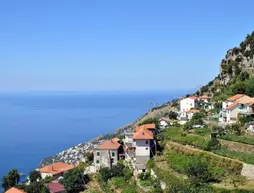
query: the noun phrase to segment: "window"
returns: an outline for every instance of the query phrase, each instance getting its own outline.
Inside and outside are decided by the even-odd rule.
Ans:
[[[97,152],[97,156],[100,156],[100,152]]]
[[[112,152],[112,157],[116,156],[115,155],[115,152]]]
[[[146,144],[148,144],[148,140],[146,140]]]
[[[114,159],[112,157],[111,161],[112,165],[114,163]]]
[[[100,161],[98,160],[96,160],[97,165]]]
[[[148,148],[145,149],[148,150]]]

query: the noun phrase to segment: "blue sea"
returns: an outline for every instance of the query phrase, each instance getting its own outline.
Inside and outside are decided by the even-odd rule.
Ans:
[[[63,150],[72,146],[91,139],[99,135],[113,132],[116,129],[134,121],[155,106],[162,104],[180,96],[181,92],[173,94],[169,92],[101,92],[92,93],[70,92],[52,92],[48,93],[4,93],[0,94],[0,171],[0,178],[10,170],[16,168],[21,172],[26,174],[30,171],[37,167],[40,162],[44,158],[55,154]]]

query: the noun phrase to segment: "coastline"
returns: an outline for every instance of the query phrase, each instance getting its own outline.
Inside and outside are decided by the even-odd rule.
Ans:
[[[172,104],[176,103],[183,97],[179,97],[161,105],[153,108],[151,109],[146,113],[142,116],[137,119],[133,122],[126,125],[115,130],[115,132],[101,136],[99,136],[90,140],[76,145],[62,151],[55,155],[44,158],[40,163],[38,167],[39,168],[40,168],[53,163],[56,162],[75,163],[85,161],[84,158],[84,153],[90,151],[91,151],[97,146],[105,140],[111,138],[118,136],[120,134],[122,134],[125,129],[133,128],[134,127],[143,121],[148,118],[157,117],[157,118],[162,117],[164,113],[168,111],[172,108]]]

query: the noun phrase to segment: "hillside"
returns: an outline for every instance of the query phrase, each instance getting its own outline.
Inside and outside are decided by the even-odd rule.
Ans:
[[[239,47],[236,47],[229,50],[227,52],[224,59],[222,59],[220,66],[220,72],[218,76],[200,89],[196,94],[208,94],[215,97],[215,99],[224,99],[231,95],[238,93],[245,93],[251,95],[250,91],[243,87],[247,81],[253,77],[254,73],[254,31],[250,35],[248,34],[244,41],[240,43]]]
[[[237,47],[229,50],[220,65],[220,72],[218,76],[192,95],[198,96],[207,95],[212,96],[212,102],[215,108],[210,111],[200,111],[204,116],[196,118],[202,119],[205,128],[195,128],[188,125],[192,120],[182,126],[178,124],[165,128],[157,135],[158,149],[158,153],[149,160],[147,166],[150,171],[140,175],[128,176],[128,180],[123,180],[126,178],[125,173],[117,173],[111,176],[107,174],[113,171],[100,172],[94,175],[90,184],[96,186],[96,189],[90,188],[96,192],[100,191],[111,192],[183,192],[254,192],[254,155],[253,157],[254,142],[253,135],[245,131],[244,124],[239,123],[225,127],[223,127],[216,121],[207,118],[211,115],[218,115],[218,112],[221,108],[221,102],[230,96],[240,93],[245,94],[250,96],[254,96],[254,31]],[[84,158],[84,153],[90,151],[104,140],[116,137],[120,138],[124,137],[123,131],[126,129],[133,129],[138,125],[144,123],[148,120],[157,123],[159,118],[168,116],[170,111],[175,111],[179,112],[179,103],[182,98],[179,98],[152,109],[132,123],[116,130],[114,133],[98,137],[88,142],[77,145],[62,152],[54,156],[46,158],[40,165],[40,167],[59,161],[70,163],[81,161],[86,161]],[[127,167],[122,165],[114,167],[114,170],[119,171],[117,167]],[[104,181],[98,178],[102,176],[107,177]]]
[[[207,94],[213,96],[214,101],[220,101],[234,94],[241,93],[245,93],[251,96],[254,96],[254,88],[248,88],[246,91],[245,84],[247,88],[248,81],[250,81],[250,85],[254,85],[251,78],[254,76],[254,32],[252,32],[251,35],[247,35],[246,39],[240,43],[239,47],[236,47],[227,51],[225,58],[221,61],[220,68],[220,73],[215,79],[211,81],[206,85],[200,88],[201,89],[194,94],[198,95]],[[39,167],[58,161],[71,162],[82,161],[83,155],[85,151],[91,150],[95,146],[102,140],[117,136],[124,132],[122,131],[127,128],[132,128],[149,118],[158,118],[162,117],[174,107],[179,108],[179,100],[182,98],[179,98],[162,105],[154,108],[149,111],[143,116],[139,118],[134,122],[122,127],[117,129],[114,133],[104,136],[100,136],[88,142],[83,143],[65,150],[54,156],[47,157],[40,163]]]

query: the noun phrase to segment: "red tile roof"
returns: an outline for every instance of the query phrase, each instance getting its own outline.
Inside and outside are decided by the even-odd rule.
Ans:
[[[200,96],[199,99],[209,99],[212,98],[206,95],[202,95],[204,96]]]
[[[195,100],[199,98],[195,96],[189,96],[188,98]]]
[[[133,135],[133,139],[135,140],[150,139],[154,139],[153,133],[149,130],[154,130],[156,129],[156,125],[153,123],[151,124],[145,124],[141,126],[137,126],[136,128],[136,132]]]
[[[227,107],[226,109],[228,110],[232,109],[238,105],[238,102],[234,102],[234,103]]]
[[[134,133],[133,138],[134,140],[141,139],[153,139],[154,137],[153,138],[153,133],[150,131],[146,129],[142,129],[142,130],[137,131],[139,132]]]
[[[75,167],[73,166],[75,165],[63,163],[62,162],[59,162],[52,164],[44,167],[38,170],[42,173],[48,173],[53,175],[63,172],[67,171]]]
[[[4,193],[27,193],[25,192],[24,191],[14,187],[11,188]]]
[[[111,140],[115,143],[117,143],[121,140],[120,139],[116,137]]]
[[[227,101],[234,101],[244,96],[244,94],[237,94],[233,96],[228,98]]]
[[[52,193],[56,193],[63,192],[65,189],[63,185],[58,182],[51,182],[53,183],[46,184],[46,186],[50,191]]]
[[[112,140],[107,140],[105,141],[97,147],[94,149],[101,150],[117,150],[120,146],[121,145],[117,142],[113,142]]]
[[[136,132],[137,132],[142,129],[155,130],[156,129],[156,125],[153,123],[151,124],[146,124],[139,126],[136,127]]]

